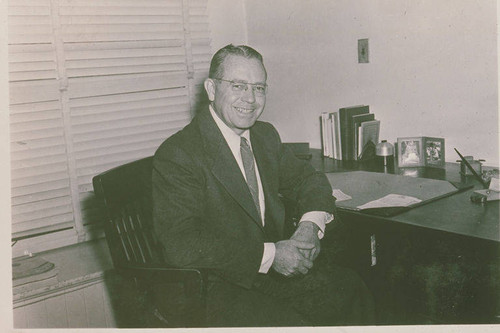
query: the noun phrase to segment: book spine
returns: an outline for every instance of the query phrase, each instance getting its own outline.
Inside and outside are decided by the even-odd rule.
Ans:
[[[340,126],[339,113],[338,111],[333,113],[333,118],[335,130],[335,139],[337,148],[336,157],[334,157],[338,160],[342,160],[342,150],[341,139]]]
[[[327,113],[325,112],[323,112],[320,117],[321,130],[322,146],[322,155],[324,156],[328,156],[327,138],[326,123],[326,119]]]
[[[327,140],[328,148],[328,155],[327,155],[329,158],[333,158],[333,140],[332,123],[331,119],[328,114],[328,116],[326,120]]]
[[[334,118],[334,114],[330,112],[329,117],[330,124],[332,136],[331,138],[332,146],[332,158],[337,159],[338,151],[336,139],[336,130]]]

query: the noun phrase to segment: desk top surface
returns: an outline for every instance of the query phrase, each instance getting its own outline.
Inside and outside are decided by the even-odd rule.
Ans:
[[[374,162],[362,163],[354,161],[339,161],[328,158],[323,158],[319,150],[312,149],[312,155],[311,164],[318,170],[326,172],[339,172],[361,170],[375,172],[383,172],[425,178],[445,180],[470,184],[475,186],[468,190],[454,194],[412,209],[391,217],[383,217],[383,219],[395,222],[408,224],[482,239],[500,242],[499,218],[500,206],[500,200],[481,204],[471,202],[470,198],[472,191],[483,188],[477,181],[470,177],[461,177],[459,164],[453,163],[446,163],[445,169],[433,168],[398,168],[394,166],[385,169]],[[343,213],[354,214],[360,217],[370,218],[370,215],[358,212],[348,212]]]

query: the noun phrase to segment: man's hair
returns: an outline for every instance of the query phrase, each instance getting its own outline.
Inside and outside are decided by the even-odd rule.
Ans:
[[[222,78],[224,73],[223,63],[227,56],[240,56],[244,57],[248,59],[256,59],[260,61],[263,66],[263,58],[261,54],[257,51],[249,46],[243,45],[237,45],[229,44],[216,52],[212,58],[210,66],[209,74],[209,78]]]

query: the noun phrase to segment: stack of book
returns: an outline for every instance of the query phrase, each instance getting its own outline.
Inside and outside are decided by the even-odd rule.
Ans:
[[[58,270],[53,263],[47,261],[37,256],[25,256],[13,259],[12,263],[13,283],[13,293],[16,294],[51,286],[58,283],[58,277],[57,279]]]
[[[357,160],[364,159],[369,151],[373,151],[375,146],[379,142],[380,121],[375,119],[375,115],[369,112],[369,106],[364,105],[342,108],[337,111],[329,113],[325,112],[321,114],[321,124],[323,152],[324,156],[340,160]]]

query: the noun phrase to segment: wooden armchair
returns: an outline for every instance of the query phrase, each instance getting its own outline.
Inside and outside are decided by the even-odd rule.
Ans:
[[[197,269],[182,269],[168,266],[163,259],[152,229],[152,195],[151,190],[152,156],[111,169],[98,175],[93,178],[93,186],[98,201],[103,205],[106,216],[104,227],[107,242],[111,255],[114,267],[121,275],[132,279],[134,284],[145,300],[146,306],[153,319],[151,326],[172,327],[203,327],[205,323],[205,275]],[[169,302],[170,294],[176,294],[175,303]],[[179,305],[179,293],[183,301]]]

